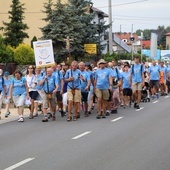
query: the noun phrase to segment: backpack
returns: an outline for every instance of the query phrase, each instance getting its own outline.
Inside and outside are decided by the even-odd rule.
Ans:
[[[132,66],[132,74],[134,74],[134,63]],[[141,76],[142,74],[142,70],[143,66],[141,64],[141,70],[140,68],[141,72]]]

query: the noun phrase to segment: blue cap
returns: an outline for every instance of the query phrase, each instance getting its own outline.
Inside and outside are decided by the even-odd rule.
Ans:
[[[5,71],[4,74],[4,76],[9,76],[9,72],[7,71]]]

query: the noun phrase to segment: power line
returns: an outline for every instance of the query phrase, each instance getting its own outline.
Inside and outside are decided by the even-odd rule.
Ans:
[[[118,6],[122,6],[127,5],[139,3],[144,2],[149,0],[140,0],[138,1],[134,1],[120,4],[112,5],[112,7]],[[100,7],[96,7],[99,8],[107,8],[109,6],[102,6]]]

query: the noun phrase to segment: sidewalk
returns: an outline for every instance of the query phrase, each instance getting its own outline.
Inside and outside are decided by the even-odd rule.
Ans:
[[[1,117],[0,124],[3,124],[9,122],[14,121],[18,119],[17,108],[10,108],[10,110],[11,114],[7,117],[9,118],[5,118],[5,110],[3,107],[1,110]],[[28,108],[24,108],[24,117],[28,117],[30,112]]]

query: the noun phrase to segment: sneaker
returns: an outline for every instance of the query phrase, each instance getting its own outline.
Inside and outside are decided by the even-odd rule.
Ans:
[[[38,117],[38,113],[34,113],[36,114],[33,114],[33,117]]]
[[[7,112],[5,115],[6,119],[10,114],[10,112]]]
[[[140,109],[139,105],[137,103],[136,105],[136,109]]]
[[[21,116],[18,120],[18,122],[24,122],[24,118],[22,117]]]
[[[91,111],[88,111],[88,114],[91,114]]]
[[[159,99],[159,94],[156,94],[156,98]]]
[[[137,104],[137,103],[135,101],[134,106],[135,109]]]
[[[110,116],[110,114],[107,110],[106,115],[106,116]]]
[[[62,109],[61,111],[60,109],[61,117],[64,117],[64,113]]]
[[[42,120],[42,122],[48,122],[48,118],[46,117],[45,116]]]
[[[31,113],[29,116],[29,119],[33,119],[34,117]]]
[[[99,115],[97,115],[96,119],[100,119],[102,117]]]
[[[118,113],[117,108],[116,110],[112,110],[111,113],[113,114],[117,114]]]
[[[54,114],[52,117],[52,121],[55,121],[56,120],[56,116]],[[47,120],[48,120],[48,119],[47,118]]]

